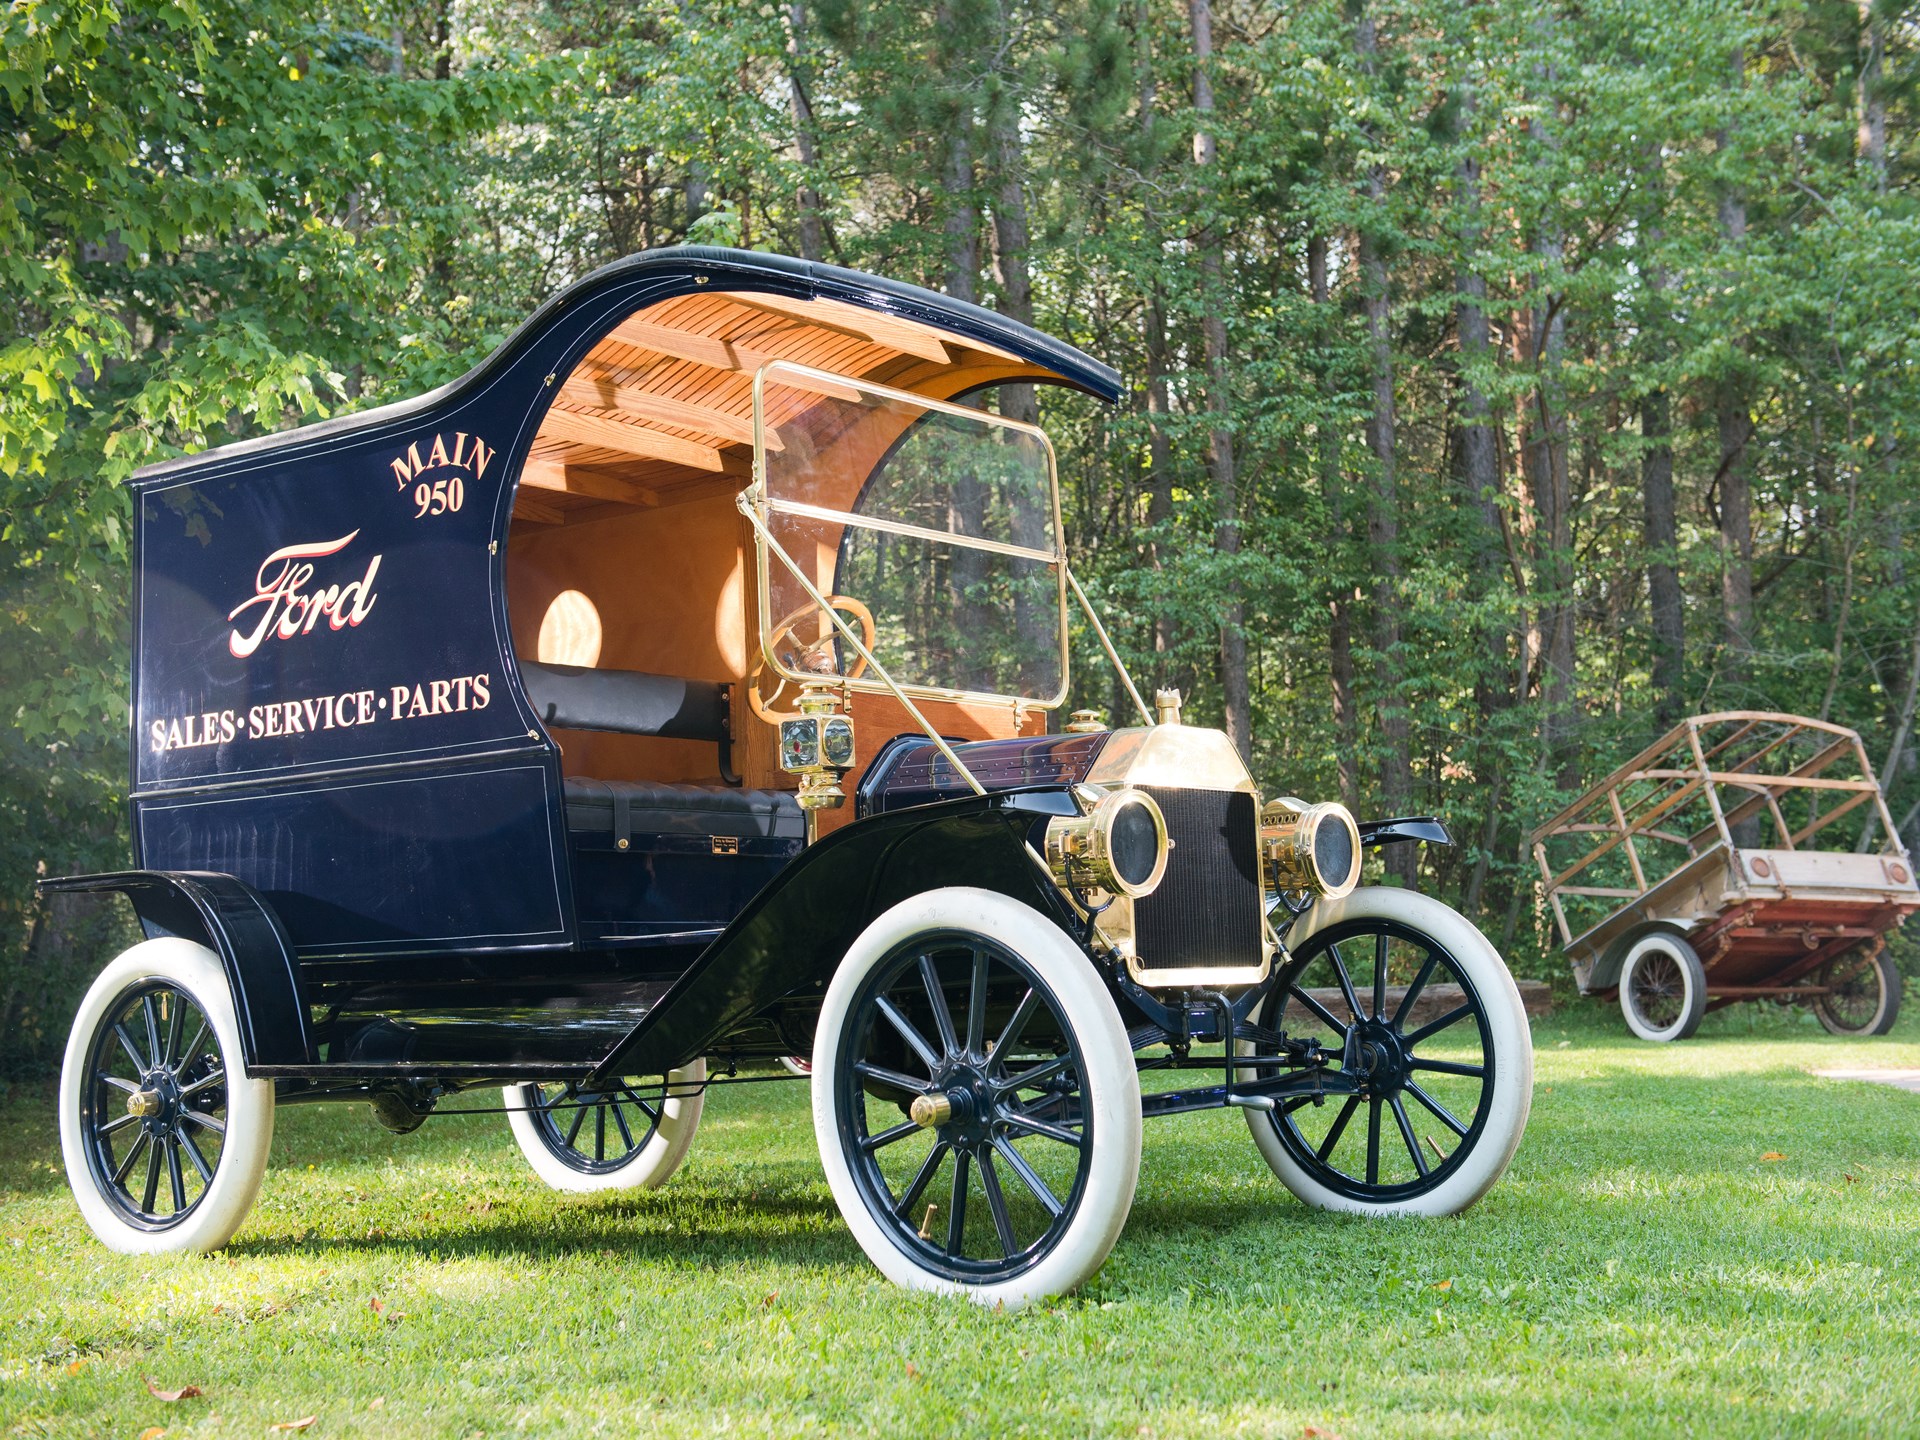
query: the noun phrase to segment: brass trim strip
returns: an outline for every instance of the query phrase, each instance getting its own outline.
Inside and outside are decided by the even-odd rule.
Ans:
[[[1049,565],[1063,564],[1060,554],[978,537],[967,536],[893,520],[858,515],[802,502],[769,497],[764,504],[770,513],[790,514],[945,544],[1026,559]]]
[[[1092,625],[1111,663],[1122,680],[1148,726],[1155,726],[1158,722],[1156,715],[1150,711],[1115,648],[1106,629],[1069,565],[1066,569],[1066,581]]]

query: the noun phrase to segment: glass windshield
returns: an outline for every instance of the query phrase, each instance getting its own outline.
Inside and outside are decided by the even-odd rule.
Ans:
[[[1044,707],[1057,704],[1065,689],[1063,569],[1051,450],[1040,430],[987,414],[776,362],[762,369],[756,388],[756,448],[766,486],[762,513],[775,540],[823,593],[851,601],[840,613],[858,628],[871,616],[873,654],[898,683],[911,690],[1020,698]],[[776,556],[762,565],[762,638],[775,665],[789,674],[853,673],[859,658],[837,640],[806,591]],[[855,683],[885,688],[870,674]]]

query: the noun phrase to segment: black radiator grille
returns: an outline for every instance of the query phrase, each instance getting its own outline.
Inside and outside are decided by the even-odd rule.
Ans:
[[[1260,964],[1262,891],[1257,855],[1258,823],[1255,797],[1251,793],[1145,788],[1163,810],[1174,845],[1162,883],[1150,896],[1135,902],[1135,952],[1144,971],[1213,967],[1256,967]]]

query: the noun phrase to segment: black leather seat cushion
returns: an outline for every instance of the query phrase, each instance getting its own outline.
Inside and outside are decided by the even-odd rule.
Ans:
[[[724,742],[728,737],[728,685],[625,670],[521,662],[519,667],[528,696],[545,724],[566,728]]]
[[[791,792],[699,785],[603,780],[587,777],[567,777],[564,784],[568,831],[584,835],[609,835],[617,841],[639,834],[731,835],[745,839],[766,838],[805,839],[804,814]]]

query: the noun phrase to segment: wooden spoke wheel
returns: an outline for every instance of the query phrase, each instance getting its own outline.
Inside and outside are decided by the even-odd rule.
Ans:
[[[661,1096],[659,1083],[630,1078],[592,1087],[573,1081],[515,1086],[505,1092],[511,1131],[532,1168],[552,1189],[575,1192],[657,1187],[665,1183],[685,1159],[699,1124],[704,1098],[697,1088],[705,1082],[704,1060],[668,1075],[667,1094]]]
[[[1260,1023],[1291,1036],[1317,1036],[1323,1048],[1342,1056],[1340,1076],[1352,1093],[1290,1098],[1273,1110],[1246,1112],[1256,1144],[1284,1184],[1310,1205],[1364,1213],[1447,1214],[1466,1208],[1500,1178],[1518,1145],[1530,1107],[1532,1062],[1530,1029],[1517,989],[1496,952],[1469,922],[1435,900],[1401,889],[1368,887],[1310,913]]]
[[[238,1029],[224,968],[212,951],[184,939],[166,938],[134,946],[109,965],[82,1001],[68,1045],[61,1086],[61,1132],[68,1175],[84,1217],[108,1247],[127,1252],[206,1251],[223,1245],[244,1218],[258,1192],[271,1140],[273,1097],[271,1082],[248,1080],[241,1071]]]
[[[1835,1035],[1862,1037],[1888,1034],[1898,1017],[1901,995],[1901,976],[1891,956],[1885,950],[1865,961],[1858,954],[1838,957],[1822,967],[1819,983],[1829,987],[1828,992],[1814,998],[1814,1011],[1824,1029]]]
[[[963,1293],[984,1303],[1013,1305],[1073,1289],[1098,1269],[1124,1225],[1137,1178],[1142,1118],[1136,1072],[1115,1005],[1085,955],[1045,917],[1001,894],[950,888],[905,901],[873,923],[842,962],[823,1005],[814,1058],[815,1130],[835,1198],[865,1252],[888,1277],[907,1287]]]
[[[1668,931],[1655,931],[1636,940],[1622,960],[1619,984],[1620,1006],[1629,1029],[1640,1038],[1659,1043],[1690,1038],[1697,1030],[1706,1009],[1706,979],[1699,956],[1685,939]]]

